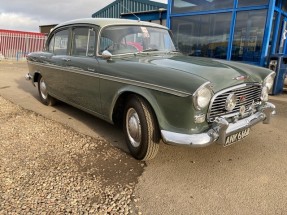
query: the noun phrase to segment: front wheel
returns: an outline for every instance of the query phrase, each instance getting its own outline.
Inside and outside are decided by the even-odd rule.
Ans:
[[[124,132],[128,148],[129,148],[131,155],[135,158],[139,160],[149,160],[155,157],[158,151],[159,147],[159,142],[160,138],[159,135],[159,131],[155,117],[153,112],[151,108],[147,102],[142,98],[138,96],[132,96],[128,101],[125,108],[124,128]]]
[[[46,105],[51,106],[55,105],[56,101],[53,97],[48,94],[47,88],[44,78],[40,75],[39,74],[38,83],[38,90],[41,102]]]

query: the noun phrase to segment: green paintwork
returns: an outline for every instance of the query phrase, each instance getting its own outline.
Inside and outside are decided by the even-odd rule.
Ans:
[[[30,73],[41,73],[45,80],[47,85],[49,94],[63,101],[86,111],[112,123],[112,118],[115,104],[120,96],[126,93],[135,93],[145,98],[151,105],[156,115],[160,128],[169,131],[189,134],[202,132],[208,129],[208,123],[194,124],[194,118],[195,114],[206,114],[207,108],[203,110],[199,111],[195,109],[192,103],[192,94],[203,84],[210,81],[214,93],[229,87],[241,84],[245,82],[256,82],[261,84],[264,79],[271,71],[267,69],[239,63],[214,59],[200,58],[185,56],[178,53],[153,52],[115,56],[108,60],[104,59],[101,56],[91,57],[56,56],[46,52],[40,52],[38,53],[32,53],[27,56]],[[112,22],[107,19],[86,19],[63,23],[56,28],[69,25],[77,25],[80,23],[97,25],[101,27],[114,24],[130,24],[135,25],[140,24],[136,21],[118,20]],[[248,76],[247,80],[236,80],[236,76]],[[165,28],[154,24],[144,23],[144,25],[154,26],[165,29]],[[62,61],[65,57],[69,57],[69,61]]]

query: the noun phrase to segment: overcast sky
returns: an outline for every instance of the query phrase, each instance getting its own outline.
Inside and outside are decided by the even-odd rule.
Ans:
[[[42,25],[56,24],[65,21],[79,18],[90,17],[95,12],[101,9],[109,4],[115,0],[0,0],[0,29],[15,30],[26,31],[39,32],[39,26]],[[167,3],[167,0],[152,0],[158,2]]]

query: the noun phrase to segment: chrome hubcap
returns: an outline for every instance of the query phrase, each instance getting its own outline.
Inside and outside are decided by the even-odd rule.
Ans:
[[[46,85],[43,79],[44,78],[41,78],[40,83],[40,92],[43,99],[47,99],[48,95]]]
[[[140,146],[141,138],[141,126],[138,114],[137,113],[133,108],[130,108],[127,113],[126,120],[126,126],[128,137],[131,143],[134,147],[138,147]]]

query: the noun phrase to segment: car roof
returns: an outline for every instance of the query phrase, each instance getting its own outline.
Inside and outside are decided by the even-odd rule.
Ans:
[[[81,18],[83,19],[78,19],[72,20],[65,22],[61,23],[54,28],[55,29],[56,29],[63,26],[75,24],[92,24],[97,25],[102,28],[103,27],[113,25],[141,25],[146,26],[157,27],[167,29],[167,27],[155,23],[140,21],[136,20],[124,19],[106,18]]]

